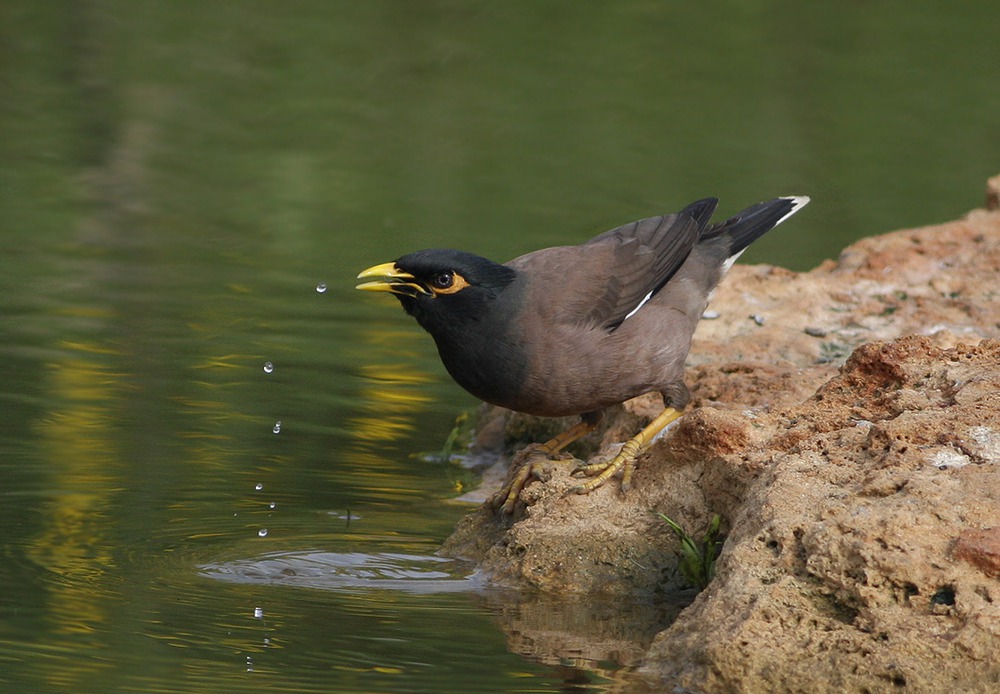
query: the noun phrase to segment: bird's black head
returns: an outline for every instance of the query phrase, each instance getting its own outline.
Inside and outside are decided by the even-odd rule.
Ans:
[[[394,262],[375,266],[362,272],[357,278],[371,280],[358,285],[359,289],[390,292],[396,295],[405,310],[436,338],[459,330],[469,322],[477,322],[491,311],[507,286],[514,280],[516,273],[513,269],[473,254],[456,250],[430,249],[415,252],[401,257]]]

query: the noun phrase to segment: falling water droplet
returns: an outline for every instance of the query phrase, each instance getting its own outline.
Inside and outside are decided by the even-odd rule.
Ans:
[[[282,424],[280,420],[276,422],[275,423],[272,429],[272,430],[274,434],[278,434],[280,433]]]
[[[322,282],[316,286],[316,291],[319,293],[324,293],[327,289],[327,284]]]
[[[269,374],[273,372],[274,368],[274,366],[272,362],[268,361],[264,363],[263,368],[264,372]]]
[[[258,536],[261,537],[266,537],[269,531],[265,528],[263,528],[258,531]]]
[[[276,505],[274,501],[269,504],[269,508],[273,510],[273,508],[274,510]]]
[[[261,483],[257,483],[255,486],[255,491],[261,491],[263,488],[263,484]]]
[[[251,656],[247,656],[246,659],[246,666],[247,664],[246,671],[249,672],[253,672],[253,662]]]
[[[263,619],[264,613],[263,608],[259,607],[255,607],[253,615],[255,619]]]

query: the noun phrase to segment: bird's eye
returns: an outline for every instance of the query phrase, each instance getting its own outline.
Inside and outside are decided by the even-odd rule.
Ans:
[[[469,284],[462,275],[454,271],[444,271],[431,275],[428,279],[426,283],[427,288],[436,296],[454,294],[469,286]]]
[[[435,288],[442,289],[448,289],[454,284],[454,275],[450,272],[443,272],[435,275],[430,279],[431,283]]]

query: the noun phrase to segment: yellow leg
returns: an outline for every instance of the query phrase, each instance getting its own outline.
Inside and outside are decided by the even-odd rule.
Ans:
[[[525,449],[518,457],[524,456],[525,460],[511,479],[500,490],[494,498],[496,500],[504,500],[501,509],[506,514],[513,513],[515,505],[523,488],[532,477],[537,477],[542,464],[549,461],[567,446],[592,432],[600,421],[600,417],[585,417],[577,424],[542,444],[535,444]]]
[[[682,413],[674,408],[668,407],[635,436],[627,441],[617,455],[610,461],[581,466],[572,472],[576,476],[589,476],[589,480],[570,489],[570,493],[586,494],[601,486],[621,469],[622,479],[621,488],[623,492],[629,489],[636,459],[641,452],[646,449],[651,441],[668,425],[680,417]]]
[[[571,444],[590,433],[594,430],[599,422],[599,418],[593,419],[583,419],[572,427],[542,444],[537,444],[536,449],[549,455],[553,455],[559,452],[567,446]]]

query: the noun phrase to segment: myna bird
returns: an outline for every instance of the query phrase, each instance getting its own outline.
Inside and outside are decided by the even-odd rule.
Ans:
[[[607,231],[580,245],[545,248],[500,264],[464,251],[435,249],[418,251],[360,272],[358,289],[390,292],[434,339],[444,365],[456,382],[479,399],[511,410],[547,417],[581,415],[580,424],[532,450],[532,455],[549,459],[596,427],[605,408],[651,391],[661,392],[666,409],[621,448],[609,462],[578,466],[572,474],[589,478],[570,491],[588,493],[622,470],[621,490],[628,490],[636,458],[669,423],[678,418],[690,398],[682,374],[694,330],[723,274],[749,244],[806,205],[809,197],[783,197],[751,206],[722,223],[709,223],[718,201],[712,197],[692,203],[678,213],[644,219]],[[497,497],[511,513],[523,486],[536,471],[534,461],[517,470]]]

